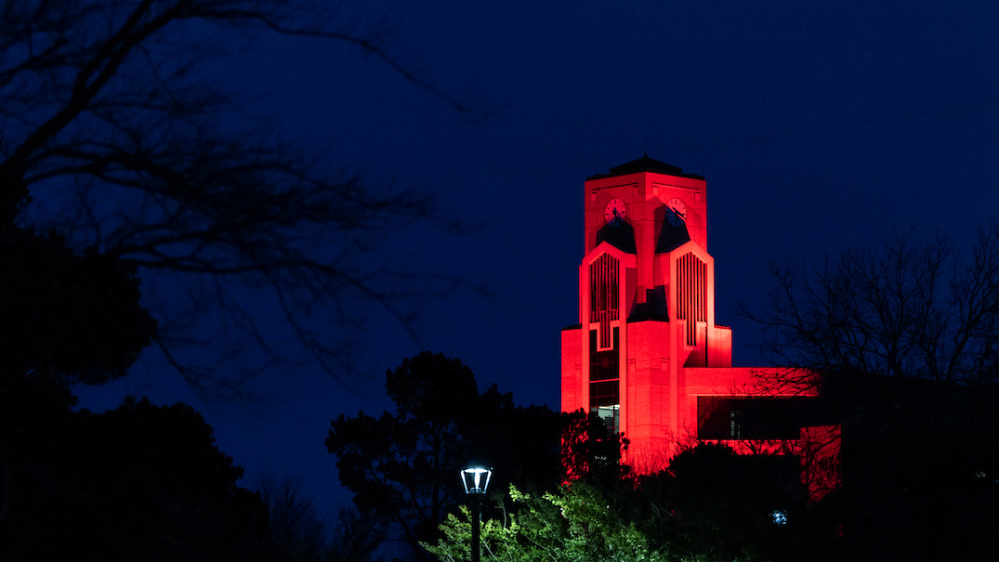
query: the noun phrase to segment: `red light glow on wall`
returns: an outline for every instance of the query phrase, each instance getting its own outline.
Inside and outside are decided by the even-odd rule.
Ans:
[[[731,329],[715,324],[714,261],[707,251],[707,185],[704,179],[667,164],[643,157],[585,181],[585,254],[579,269],[579,323],[562,331],[562,411],[571,412],[583,409],[602,417],[610,430],[623,433],[630,443],[624,460],[641,474],[662,470],[681,449],[700,441],[722,442],[740,453],[758,452],[800,456],[803,477],[816,497],[838,483],[839,437],[839,427],[812,422],[801,416],[807,402],[818,398],[818,389],[808,383],[787,388],[760,385],[767,368],[733,367]]]

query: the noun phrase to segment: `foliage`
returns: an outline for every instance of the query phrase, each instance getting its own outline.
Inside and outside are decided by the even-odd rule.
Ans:
[[[56,234],[41,236],[31,231],[0,226],[0,294],[7,297],[0,302],[0,352],[7,377],[21,377],[40,370],[59,375],[72,382],[95,384],[123,375],[155,333],[156,323],[139,304],[139,289],[134,265],[126,261],[99,254],[92,247],[79,257],[65,246],[63,237]]]
[[[837,515],[842,536],[838,542],[841,558],[984,559],[996,552],[988,534],[974,531],[996,528],[995,516],[984,523],[982,514],[996,514],[996,449],[997,437],[998,311],[998,232],[996,226],[979,229],[971,247],[960,250],[941,236],[922,240],[900,235],[875,250],[850,248],[812,272],[800,262],[772,268],[775,278],[772,304],[763,314],[743,313],[760,325],[765,338],[762,349],[783,366],[807,368],[822,375],[822,392],[841,420],[843,490],[829,499],[830,512]],[[789,384],[787,375],[803,371],[776,370],[774,379],[762,378],[763,386]]]
[[[388,517],[399,526],[415,557],[421,556],[419,541],[433,538],[446,513],[461,504],[463,497],[458,470],[474,458],[493,466],[498,479],[493,486],[504,487],[514,475],[521,483],[538,484],[558,483],[561,473],[559,462],[559,416],[543,407],[515,408],[511,394],[500,394],[494,386],[479,394],[472,371],[459,360],[424,352],[406,360],[395,370],[386,372],[387,395],[396,403],[396,414],[385,412],[379,419],[361,412],[354,419],[343,415],[332,422],[326,443],[329,451],[338,457],[337,466],[341,483],[355,493],[354,503],[362,511],[374,510]]]
[[[653,510],[644,529],[660,542],[668,542],[676,556],[691,559],[725,560],[738,559],[794,559],[804,557],[792,539],[804,533],[807,491],[799,478],[799,460],[794,456],[770,455],[739,455],[723,444],[701,443],[678,454],[671,462],[667,473],[640,478],[638,489]],[[775,525],[773,513],[780,510],[792,524]]]
[[[566,471],[566,478],[574,480],[581,480],[606,488],[614,487],[624,479],[628,479],[632,472],[632,468],[621,463],[623,452],[628,449],[629,441],[622,433],[610,436],[605,422],[595,414],[580,410],[570,413],[561,413],[561,462]]]
[[[85,410],[75,414],[65,406],[61,416],[41,424],[19,426],[18,440],[10,440],[2,453],[4,504],[0,522],[0,538],[6,556],[13,559],[82,560],[209,560],[269,557],[266,508],[257,495],[234,485],[244,472],[213,445],[212,430],[192,408],[182,404],[161,407],[129,398],[116,410],[97,415]],[[36,384],[41,378],[25,380]]]
[[[406,361],[394,371],[387,372],[386,386],[389,396],[397,405],[396,415],[385,413],[377,419],[359,411],[358,418],[348,418],[343,414],[332,423],[326,443],[330,452],[337,455],[340,482],[355,493],[354,502],[360,510],[378,510],[399,524],[411,545],[416,544],[417,538],[439,522],[445,508],[456,505],[462,492],[458,488],[457,472],[450,471],[465,462],[468,452],[463,442],[462,431],[471,418],[479,398],[472,372],[459,361],[425,353]]]
[[[668,470],[652,475],[620,478],[617,482],[594,483],[586,479],[573,481],[554,492],[528,495],[511,486],[508,498],[496,499],[497,506],[484,512],[481,536],[483,558],[491,560],[621,561],[644,560],[755,560],[824,559],[829,553],[831,528],[825,505],[806,505],[806,490],[800,482],[794,458],[736,455],[731,448],[715,444],[698,444],[675,457]],[[444,538],[423,544],[436,557],[450,562],[469,559],[471,532],[468,508],[456,513],[451,513],[441,527]],[[775,524],[774,512],[779,509],[788,521],[784,524]]]
[[[523,506],[507,515],[507,521],[488,520],[481,527],[482,554],[485,559],[496,561],[665,561],[668,553],[653,548],[634,522],[627,522],[610,507],[607,497],[598,487],[585,483],[576,483],[561,489],[557,494],[530,495],[521,492],[512,484],[509,491],[510,500]],[[471,524],[469,508],[461,507],[462,519],[451,513],[441,527],[445,537],[435,545],[423,544],[427,550],[443,561],[469,561],[471,547]]]
[[[354,46],[388,65],[404,78],[471,116],[489,113],[445,94],[410,70],[408,58],[388,40],[385,28],[362,29],[322,3],[297,0],[14,0],[5,3],[0,20],[0,245],[20,244],[0,250],[16,257],[41,246],[52,256],[37,260],[41,274],[80,275],[94,269],[88,280],[109,280],[108,286],[48,287],[32,276],[5,282],[12,291],[36,284],[23,296],[85,301],[102,287],[123,289],[119,305],[102,299],[66,312],[101,337],[114,335],[94,317],[102,306],[122,318],[121,335],[136,325],[139,335],[121,347],[133,355],[149,335],[149,321],[135,309],[135,273],[144,280],[144,298],[159,326],[152,338],[164,357],[200,392],[224,396],[243,392],[239,381],[274,366],[292,367],[293,360],[306,356],[333,375],[343,375],[367,307],[380,304],[409,328],[421,298],[451,289],[457,282],[437,272],[391,271],[378,258],[384,234],[421,219],[448,231],[461,226],[438,216],[434,199],[345,173],[327,154],[285,140],[217,80],[226,54],[267,34],[287,35]],[[278,339],[260,337],[265,316],[278,317],[289,332],[279,340],[298,342],[298,351],[275,347]],[[41,322],[53,329],[50,312],[39,305]],[[121,376],[122,365],[114,364],[102,377]],[[55,357],[60,370],[70,358],[70,352]],[[264,302],[273,304],[273,311],[261,312]],[[32,230],[60,235],[36,237]],[[67,249],[80,260],[63,257]]]

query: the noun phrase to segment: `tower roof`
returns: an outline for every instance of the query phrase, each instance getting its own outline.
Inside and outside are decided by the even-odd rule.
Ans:
[[[644,154],[641,158],[610,168],[609,173],[605,174],[596,174],[587,178],[589,180],[619,176],[643,172],[652,172],[702,180],[705,178],[693,173],[684,174],[681,168],[653,159]]]

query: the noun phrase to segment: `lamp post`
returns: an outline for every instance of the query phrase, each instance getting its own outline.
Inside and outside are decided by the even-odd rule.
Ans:
[[[462,470],[461,475],[463,486],[472,506],[472,532],[471,561],[476,562],[480,561],[480,510],[481,498],[486,493],[492,474],[492,469],[474,466]]]

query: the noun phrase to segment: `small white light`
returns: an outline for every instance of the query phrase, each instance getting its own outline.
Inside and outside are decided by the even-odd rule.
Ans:
[[[787,513],[782,510],[774,510],[771,514],[774,524],[781,526],[787,525]]]

